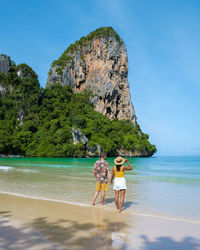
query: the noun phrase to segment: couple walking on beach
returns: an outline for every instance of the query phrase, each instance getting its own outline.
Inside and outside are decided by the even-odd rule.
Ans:
[[[125,170],[132,170],[132,168],[127,159],[123,159],[121,156],[117,157],[114,161],[115,165],[113,168],[112,173],[112,177],[111,175],[108,162],[106,160],[106,153],[101,153],[101,159],[97,161],[96,162],[93,169],[93,173],[96,179],[96,190],[92,204],[93,205],[95,205],[95,202],[100,192],[101,192],[101,204],[103,205],[104,200],[105,196],[105,191],[108,190],[108,175],[110,180],[110,184],[112,184],[114,178],[114,183],[113,188],[115,191],[115,203],[118,210],[120,213],[122,210],[122,206],[123,206],[126,188],[126,181],[124,177],[124,174]],[[128,167],[121,165],[125,162],[126,162],[128,166]],[[120,201],[119,203],[119,199],[120,197]]]

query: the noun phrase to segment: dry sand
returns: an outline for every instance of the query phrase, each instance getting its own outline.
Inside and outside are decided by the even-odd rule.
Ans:
[[[182,219],[136,214],[131,213],[127,208],[120,214],[115,210],[108,209],[100,205],[94,206],[79,206],[67,204],[59,202],[20,197],[6,194],[0,194],[0,249],[72,249],[154,249],[152,250],[160,249],[180,249],[195,250],[200,249],[200,221],[191,221]]]

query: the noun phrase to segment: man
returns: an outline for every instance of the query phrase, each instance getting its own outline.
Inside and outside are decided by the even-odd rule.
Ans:
[[[93,200],[92,205],[95,205],[95,202],[98,196],[100,191],[101,191],[101,204],[103,205],[105,195],[105,191],[108,190],[108,174],[111,181],[111,174],[109,168],[108,162],[104,160],[106,160],[106,153],[101,152],[101,159],[97,161],[96,162],[94,166],[93,171],[94,176],[96,179],[96,191],[94,195],[94,199]]]

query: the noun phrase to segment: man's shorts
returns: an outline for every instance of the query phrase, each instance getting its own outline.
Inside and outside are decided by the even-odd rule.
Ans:
[[[100,183],[96,182],[96,191],[104,191],[108,190],[108,183]]]

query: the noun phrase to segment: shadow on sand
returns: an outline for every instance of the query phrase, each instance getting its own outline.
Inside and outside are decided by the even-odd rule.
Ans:
[[[24,224],[23,226],[13,226],[7,218],[6,220],[6,216],[9,215],[9,210],[0,212],[1,216],[0,227],[0,249],[13,249],[18,250],[31,248],[32,249],[112,249],[114,243],[116,245],[121,249],[125,247],[125,240],[122,234],[117,233],[127,225],[121,222],[109,222],[104,220],[103,224],[83,223],[78,223],[74,221],[64,220],[59,220],[52,222],[48,221],[47,217],[42,217],[34,219],[31,223]]]
[[[127,209],[133,206],[139,204],[137,202],[133,202],[127,201],[128,202],[124,202],[123,208],[122,211]]]
[[[199,250],[200,248],[200,240],[192,237],[186,237],[184,238],[180,241],[175,241],[173,238],[169,237],[159,237],[154,240],[155,241],[150,241],[146,235],[142,235],[141,238],[143,239],[143,243],[142,250]]]
[[[126,209],[138,204],[138,202],[135,202],[125,201],[123,206],[123,210],[127,210]],[[115,204],[115,198],[105,198],[104,200],[104,204],[108,204],[111,203]]]
[[[105,198],[104,200],[104,204],[114,203],[115,202],[115,198]]]
[[[0,225],[0,249],[13,249],[17,250],[26,249],[86,249],[95,249],[138,249],[137,246],[125,244],[125,235],[119,233],[124,227],[128,227],[125,223],[119,222],[109,222],[104,220],[103,224],[83,223],[78,223],[74,221],[64,220],[58,220],[51,222],[45,217],[40,217],[35,219],[30,223],[25,224],[22,226],[12,226],[7,217],[10,215],[9,211],[0,211],[1,218]],[[143,246],[139,249],[146,250],[200,250],[200,240],[192,237],[185,237],[180,241],[176,241],[170,237],[159,237],[154,240],[150,240],[146,235],[141,235],[143,242]]]

